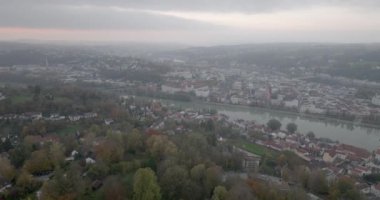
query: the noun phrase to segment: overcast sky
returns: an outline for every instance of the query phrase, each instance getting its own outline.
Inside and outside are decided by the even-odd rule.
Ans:
[[[0,40],[8,40],[19,39],[101,41],[120,41],[172,43],[180,43],[194,45],[203,45],[249,43],[284,42],[380,42],[380,0],[191,0],[187,1],[181,0],[0,0]]]

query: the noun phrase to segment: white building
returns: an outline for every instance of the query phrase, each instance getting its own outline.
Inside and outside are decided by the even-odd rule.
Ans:
[[[287,108],[298,108],[299,102],[297,99],[295,99],[288,101],[284,101],[284,106]]]
[[[380,106],[380,95],[375,95],[372,99],[371,103],[372,101],[372,104],[379,106]]]
[[[202,87],[194,89],[195,95],[198,97],[202,97],[206,98],[210,95],[210,91],[208,86],[203,86],[205,87]]]
[[[326,112],[326,110],[321,108],[319,108],[312,104],[307,104],[309,105],[302,105],[300,108],[300,112],[304,113],[309,112],[307,113],[318,114],[325,114]]]
[[[172,94],[179,92],[183,91],[182,90],[182,88],[181,87],[177,87],[168,85],[162,85],[161,90],[163,91],[161,92]]]

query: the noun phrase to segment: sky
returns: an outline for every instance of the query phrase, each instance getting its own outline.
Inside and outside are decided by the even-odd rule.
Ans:
[[[24,39],[117,42],[174,43],[193,45],[208,45],[254,43],[293,42],[323,42],[346,43],[363,43],[380,42],[380,0],[191,0],[187,1],[183,0],[0,0],[0,40],[17,40]]]

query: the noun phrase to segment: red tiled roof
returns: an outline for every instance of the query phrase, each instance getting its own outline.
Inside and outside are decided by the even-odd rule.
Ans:
[[[348,152],[352,154],[354,154],[362,158],[368,158],[370,156],[370,152],[365,149],[357,147],[350,145],[344,144],[340,144],[337,149],[339,151]]]

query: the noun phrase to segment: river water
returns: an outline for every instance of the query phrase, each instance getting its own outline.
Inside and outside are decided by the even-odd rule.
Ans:
[[[359,125],[343,121],[331,119],[320,119],[284,112],[265,109],[242,106],[225,105],[203,102],[186,102],[167,100],[161,100],[163,103],[182,108],[190,108],[198,110],[201,109],[215,109],[220,113],[225,114],[232,119],[237,119],[252,120],[261,124],[266,124],[271,119],[277,119],[282,122],[282,127],[284,130],[288,123],[293,122],[298,125],[298,131],[302,133],[306,133],[310,131],[313,131],[317,137],[323,137],[340,141],[338,142],[349,144],[367,149],[371,151],[380,147],[380,129],[376,128]]]

